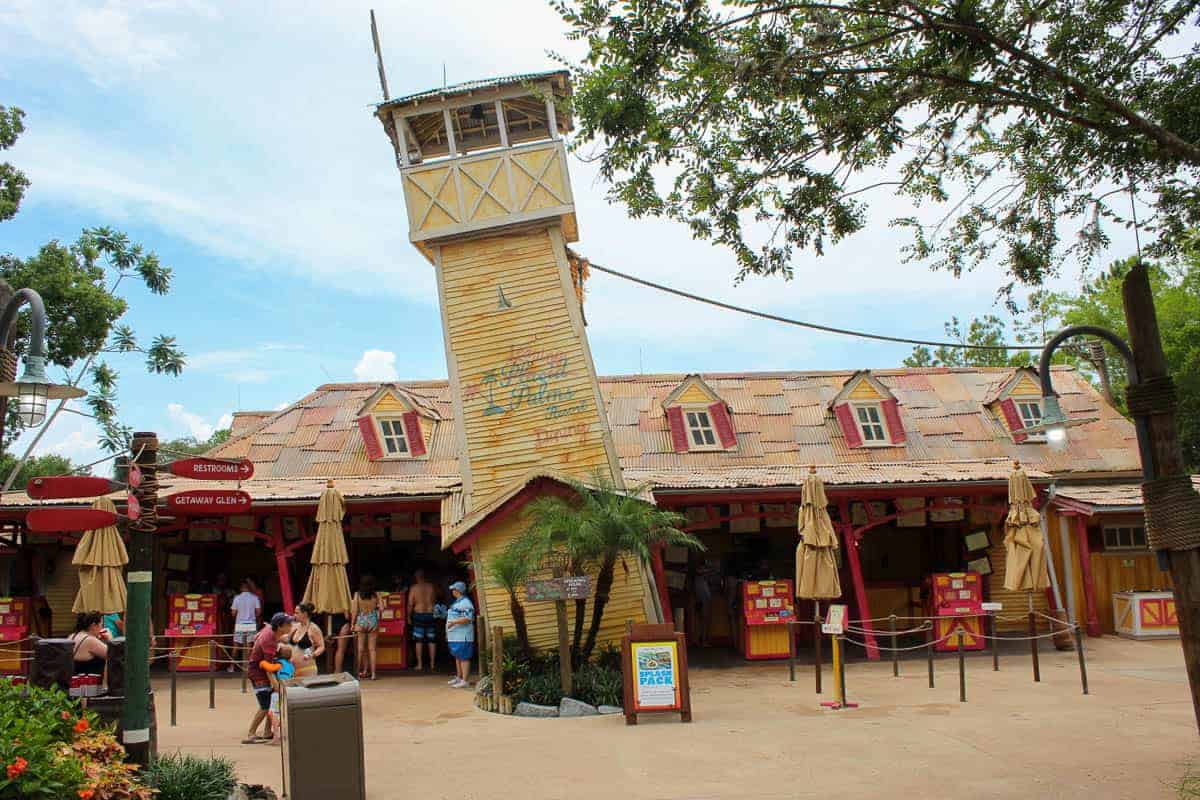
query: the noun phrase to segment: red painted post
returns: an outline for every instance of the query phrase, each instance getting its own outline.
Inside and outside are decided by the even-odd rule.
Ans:
[[[1080,514],[1075,517],[1077,534],[1079,545],[1079,552],[1086,611],[1086,624],[1088,636],[1099,637],[1102,633],[1096,610],[1095,591],[1090,556],[1086,518]]]
[[[290,555],[283,537],[281,521],[278,515],[273,515],[269,519],[272,535],[273,548],[275,553],[281,597],[285,611],[289,613],[295,608],[291,582],[289,564]]]
[[[862,619],[862,626],[865,631],[864,637],[868,660],[879,660],[879,652],[873,632],[873,624],[869,621],[871,616],[862,569],[857,550],[857,545],[860,535],[856,535],[850,520],[849,502],[843,501],[839,504],[844,551],[850,568],[857,606]]]
[[[663,613],[664,623],[674,625],[673,614],[668,590],[665,579],[665,570],[663,556],[665,544],[653,549],[652,556],[652,568],[654,580],[658,591]]]

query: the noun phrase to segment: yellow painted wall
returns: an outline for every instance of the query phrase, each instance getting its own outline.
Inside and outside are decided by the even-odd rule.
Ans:
[[[648,620],[644,578],[639,564],[632,558],[625,561],[629,572],[618,562],[609,601],[606,607],[597,646],[608,642],[618,642],[624,632],[626,620],[631,619],[637,624]],[[489,577],[487,563],[524,529],[524,522],[520,514],[516,514],[481,538],[476,547],[482,569],[482,577],[476,575],[482,584],[482,602],[488,626],[501,625],[507,634],[514,632],[510,611],[509,594]],[[525,603],[526,617],[531,640],[536,647],[545,648],[557,646],[557,630],[554,602]],[[568,629],[573,632],[574,616],[574,602],[568,602]],[[585,634],[591,618],[592,602],[588,601],[585,618]],[[550,577],[548,572],[534,577]],[[519,596],[524,600],[523,587]]]
[[[1031,375],[1024,373],[1021,378],[1011,391],[1009,395],[1024,397],[1030,396],[1041,397],[1041,388]]]
[[[599,469],[608,473],[611,462],[607,449],[594,369],[580,330],[574,325],[568,304],[578,300],[564,289],[560,266],[549,231],[541,231],[445,244],[440,251],[442,301],[449,345],[455,359],[466,449],[464,467],[470,470],[468,510],[478,508],[534,469],[550,469],[586,478]],[[498,287],[513,307],[499,311]]]
[[[390,412],[403,413],[410,410],[406,404],[394,395],[389,392],[383,395],[375,404],[372,411],[377,412],[389,413]]]
[[[676,402],[681,404],[690,403],[697,403],[710,404],[715,400],[696,383],[691,383],[683,393],[677,398]]]
[[[861,379],[848,396],[850,400],[877,400],[883,398],[880,394],[870,382],[871,381]]]

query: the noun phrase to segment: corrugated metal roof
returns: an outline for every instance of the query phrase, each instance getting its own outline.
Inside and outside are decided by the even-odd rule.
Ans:
[[[1142,509],[1143,501],[1140,482],[1129,481],[1118,483],[1099,485],[1083,485],[1069,484],[1059,486],[1055,493],[1055,498],[1091,507],[1093,511],[1112,511],[1137,512]],[[1200,492],[1200,475],[1193,475],[1192,480],[1194,488]]]
[[[449,97],[522,83],[542,81],[558,76],[565,78],[569,75],[568,70],[553,70],[542,72],[527,73],[468,81],[447,86],[423,91],[387,100],[376,104],[377,108],[397,106],[434,98]]]

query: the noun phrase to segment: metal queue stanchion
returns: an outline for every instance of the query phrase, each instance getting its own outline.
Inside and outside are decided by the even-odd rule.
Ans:
[[[960,702],[966,703],[966,682],[965,661],[964,638],[964,632],[960,625],[957,631],[957,650],[959,674]]]

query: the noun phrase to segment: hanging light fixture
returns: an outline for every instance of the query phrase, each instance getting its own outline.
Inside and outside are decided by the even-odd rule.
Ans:
[[[87,392],[74,386],[51,383],[46,374],[45,311],[41,297],[36,291],[26,288],[16,292],[0,316],[0,329],[3,349],[7,350],[11,345],[10,333],[20,307],[24,302],[31,306],[31,326],[29,351],[25,358],[25,370],[17,381],[0,382],[0,397],[15,398],[17,415],[23,426],[30,427],[40,425],[46,418],[48,401],[83,397]]]

